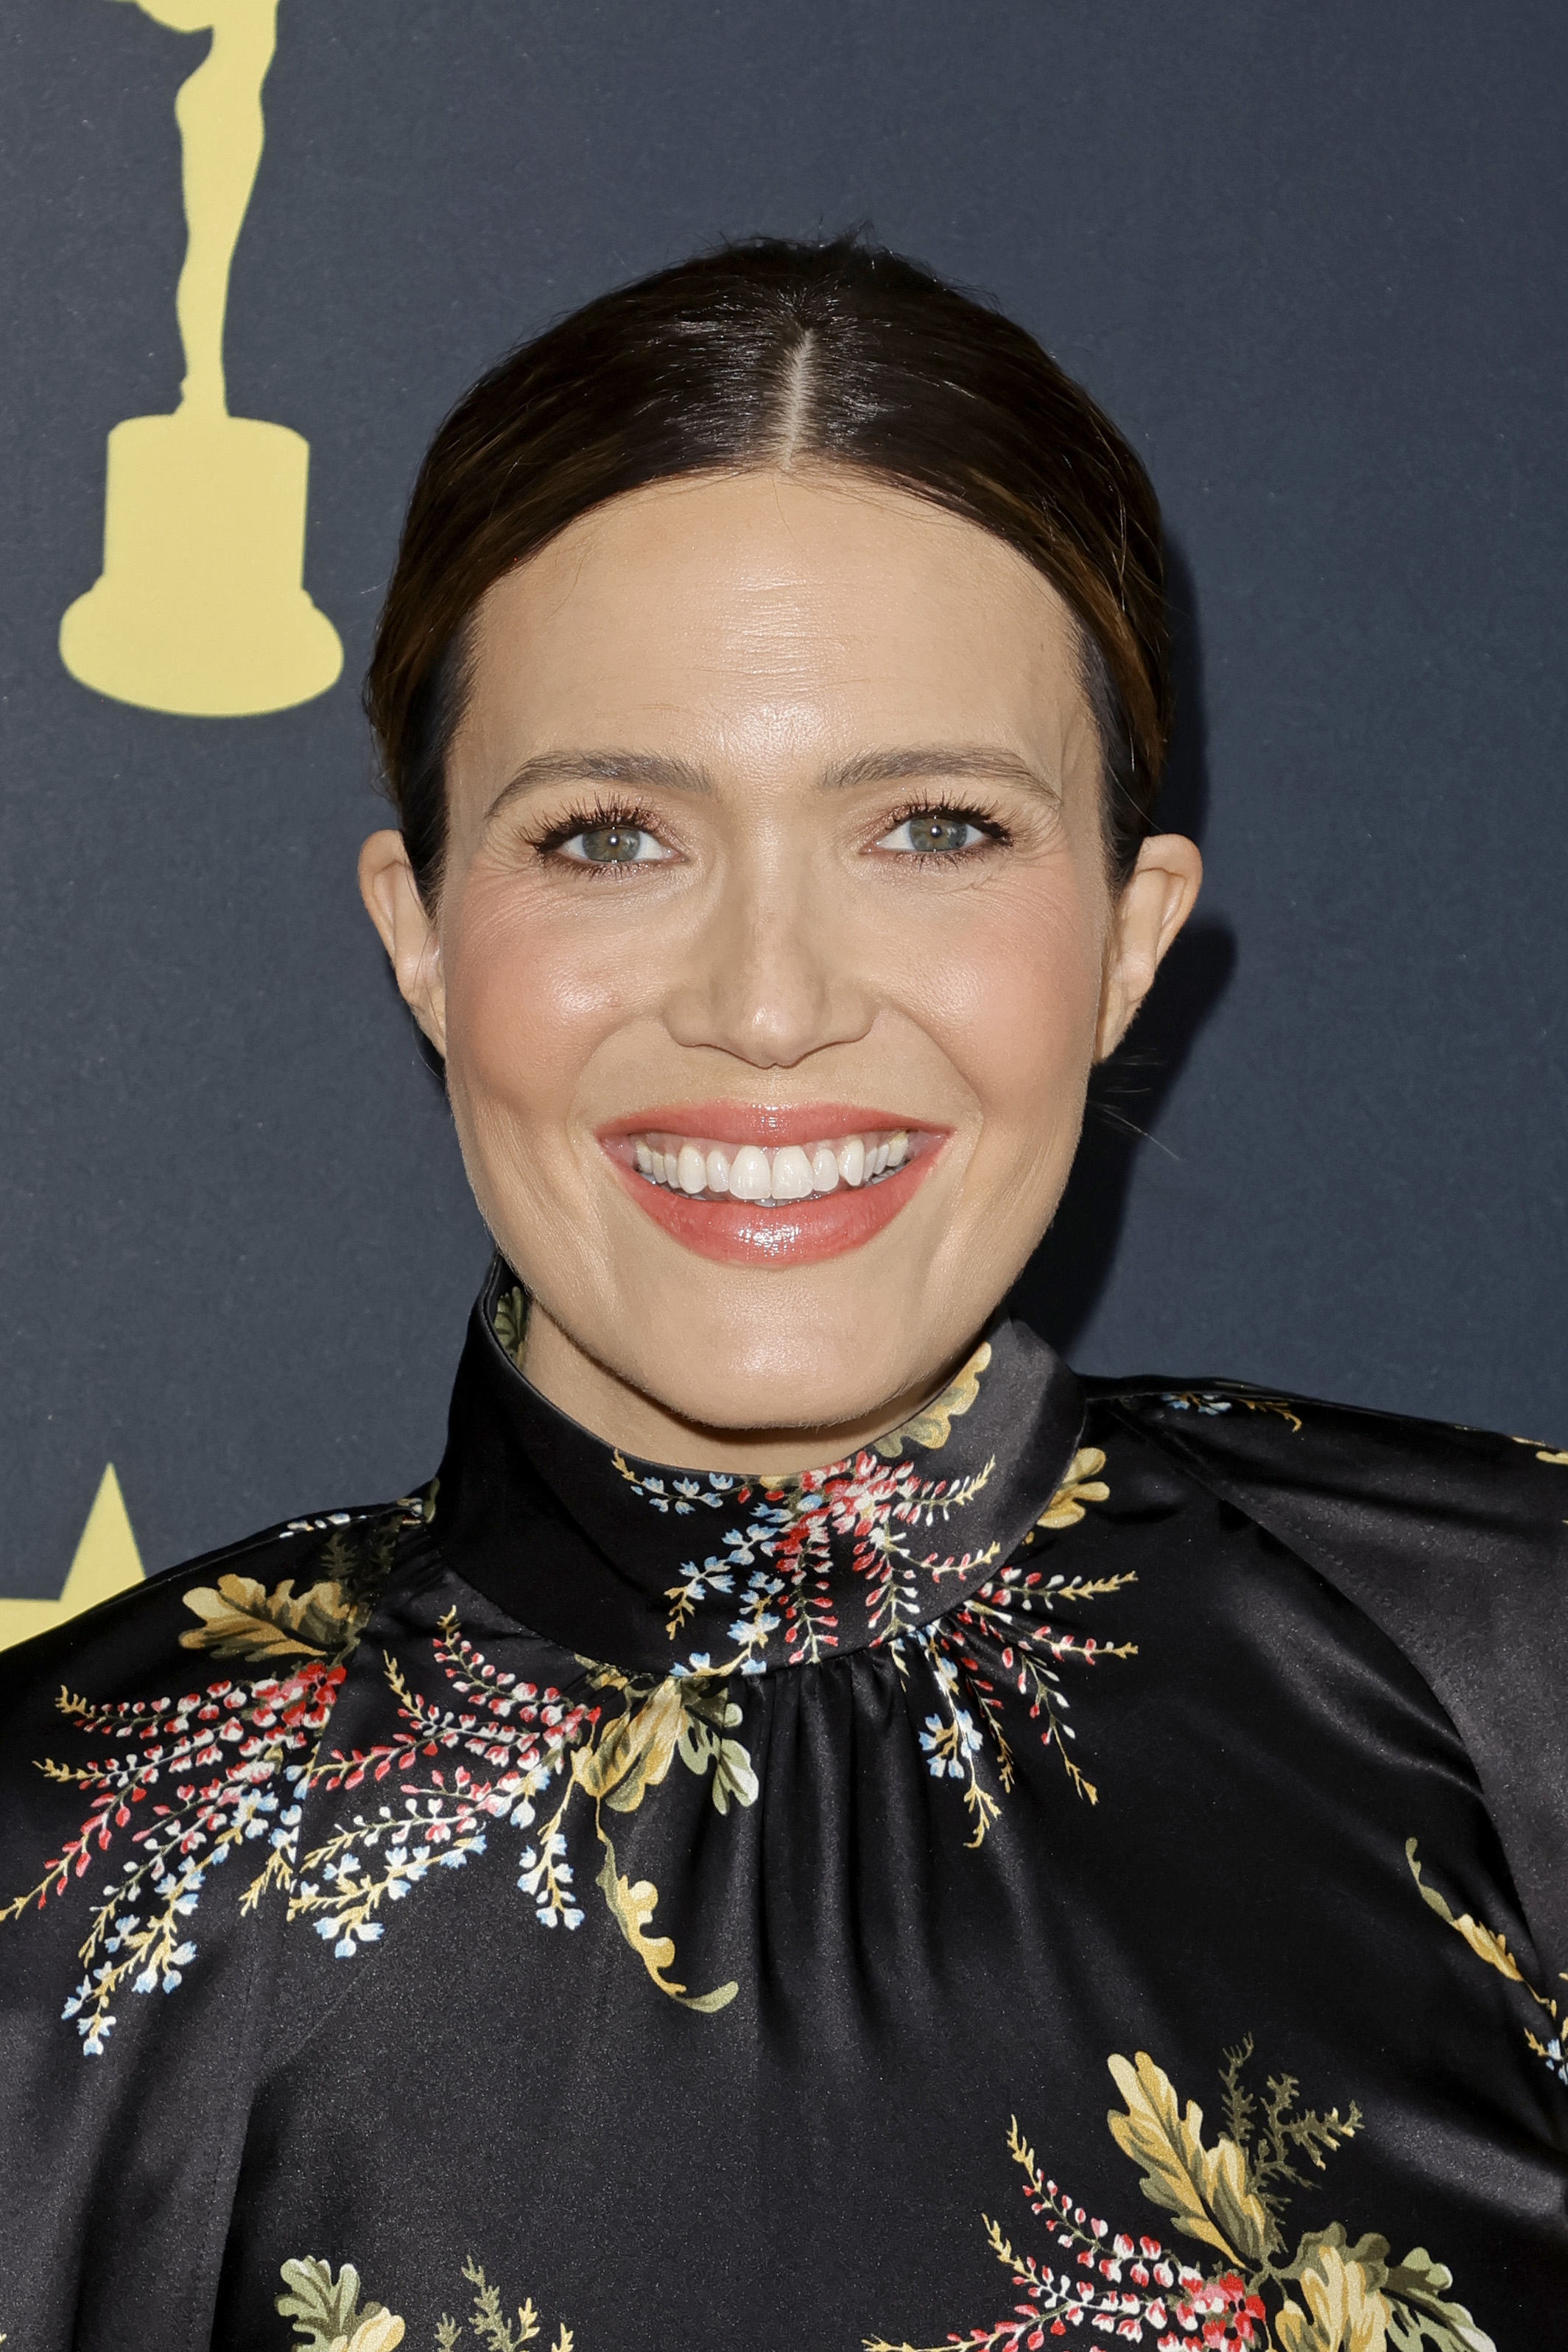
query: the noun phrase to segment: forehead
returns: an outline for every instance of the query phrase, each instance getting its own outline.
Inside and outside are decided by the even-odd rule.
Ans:
[[[852,751],[867,740],[992,741],[1061,761],[1089,729],[1071,614],[1048,581],[991,533],[910,495],[852,474],[758,472],[654,485],[595,509],[486,593],[476,615],[471,699],[459,744],[481,763],[559,744],[655,742],[710,758],[765,740],[774,756],[791,740],[809,754]]]

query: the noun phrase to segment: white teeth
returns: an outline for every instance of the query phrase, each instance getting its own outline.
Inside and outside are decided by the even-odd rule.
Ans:
[[[800,1146],[781,1148],[773,1154],[771,1167],[771,1192],[774,1199],[779,1201],[794,1201],[810,1197],[812,1190],[812,1165]]]
[[[785,1204],[832,1192],[841,1182],[855,1189],[903,1166],[910,1159],[911,1139],[907,1129],[869,1139],[861,1134],[770,1150],[748,1144],[738,1148],[674,1136],[630,1138],[633,1162],[640,1175],[691,1198],[730,1196],[739,1201]]]
[[[747,1201],[758,1201],[769,1196],[772,1181],[772,1171],[768,1156],[756,1146],[743,1145],[736,1154],[729,1168],[729,1191],[734,1197]]]

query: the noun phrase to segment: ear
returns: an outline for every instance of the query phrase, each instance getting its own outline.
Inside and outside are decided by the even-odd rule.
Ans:
[[[358,872],[361,898],[390,958],[400,992],[427,1039],[444,1055],[445,1048],[444,990],[439,932],[420,895],[401,832],[388,829],[376,832],[366,840],[360,855]]]
[[[1104,1059],[1120,1043],[1152,983],[1161,961],[1190,913],[1202,882],[1202,859],[1196,843],[1177,834],[1153,836],[1143,844],[1135,866],[1113,910],[1095,1046],[1095,1060]]]

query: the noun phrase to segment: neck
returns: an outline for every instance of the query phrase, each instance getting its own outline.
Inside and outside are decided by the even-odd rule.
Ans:
[[[685,1419],[585,1353],[535,1301],[530,1306],[521,1367],[529,1381],[549,1402],[602,1440],[640,1459],[679,1468],[783,1475],[835,1463],[908,1420],[945,1389],[971,1350],[967,1347],[933,1373],[859,1417],[842,1422],[778,1426],[715,1426]]]

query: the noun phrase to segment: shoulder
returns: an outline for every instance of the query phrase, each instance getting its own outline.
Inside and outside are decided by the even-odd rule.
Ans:
[[[1382,1624],[1430,1677],[1439,1672],[1445,1687],[1482,1675],[1518,1676],[1526,1649],[1568,1684],[1568,1453],[1533,1441],[1268,1391],[1236,1381],[1087,1381],[1090,1420],[1107,1430],[1134,1428],[1184,1471],[1296,1551]]]
[[[45,1757],[68,1725],[119,1738],[140,1738],[144,1728],[211,1698],[214,1684],[256,1686],[303,1676],[339,1679],[389,1572],[405,1529],[421,1524],[423,1505],[405,1498],[393,1504],[349,1509],[291,1520],[162,1572],[76,1618],[0,1654],[0,1814],[6,1845],[56,1777]]]
[[[205,1873],[251,1838],[277,1846],[287,1785],[299,1775],[331,1717],[350,1659],[404,1544],[424,1523],[420,1502],[297,1519],[170,1570],[0,1656],[0,1928],[27,1917],[26,1935],[7,1933],[0,1958],[0,2009],[9,2068],[50,2067],[55,2020],[73,2020],[85,2055],[101,2055],[120,1993],[173,1989],[194,1948],[177,1923],[193,1909]]]
[[[1474,1766],[1541,1945],[1560,1969],[1568,1961],[1568,1885],[1561,1868],[1568,1820],[1568,1449],[1511,1436],[1289,1395],[1228,1381],[1085,1381],[1089,1424],[1108,1449],[1117,1430],[1138,1432],[1184,1471],[1308,1563],[1387,1635],[1420,1674],[1458,1731]]]
[[[1568,1451],[1532,1440],[1297,1395],[1232,1381],[1146,1378],[1083,1381],[1092,1418],[1138,1428],[1207,1486],[1290,1517],[1303,1531],[1311,1527],[1313,1549],[1349,1548],[1364,1559],[1369,1546],[1438,1570],[1464,1553],[1471,1570],[1482,1564],[1552,1590],[1561,1583],[1568,1559]]]

